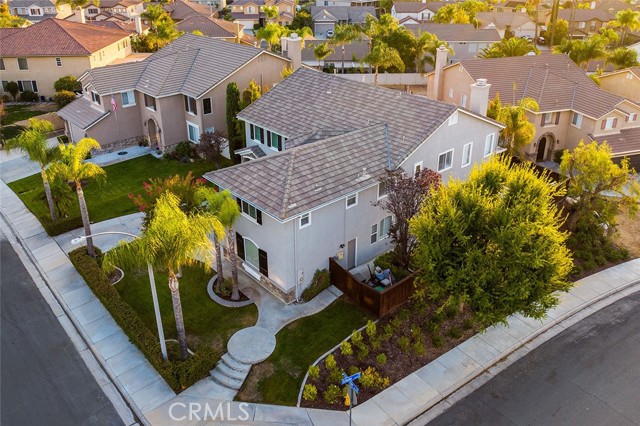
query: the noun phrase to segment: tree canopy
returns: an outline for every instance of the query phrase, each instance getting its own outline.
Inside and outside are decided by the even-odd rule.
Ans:
[[[522,148],[532,142],[535,135],[535,125],[529,121],[526,115],[527,110],[532,111],[539,111],[539,104],[533,98],[525,98],[518,101],[514,104],[501,104],[499,93],[494,99],[490,101],[487,112],[487,116],[505,125],[505,127],[500,133],[501,140],[509,155],[517,155]]]
[[[489,47],[482,50],[478,56],[481,58],[497,58],[508,57],[523,56],[532,53],[539,54],[539,51],[532,43],[525,39],[517,37],[513,37],[508,39],[504,39],[498,42],[494,43]]]
[[[15,16],[10,13],[8,5],[5,3],[0,3],[0,28],[17,28],[25,26],[28,24],[27,20],[21,17]]]

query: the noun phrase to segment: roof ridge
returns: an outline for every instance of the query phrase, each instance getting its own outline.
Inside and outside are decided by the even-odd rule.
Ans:
[[[295,150],[290,152],[289,160],[290,162],[287,170],[285,186],[282,203],[282,208],[279,216],[283,219],[286,217],[286,209],[287,209],[290,196],[291,186],[291,176],[293,171],[294,165],[295,156],[297,151]]]
[[[58,19],[54,18],[50,18],[57,26],[59,28],[67,34],[73,41],[75,43],[82,48],[85,52],[89,54],[93,53],[88,49],[73,36],[66,28],[61,25]]]

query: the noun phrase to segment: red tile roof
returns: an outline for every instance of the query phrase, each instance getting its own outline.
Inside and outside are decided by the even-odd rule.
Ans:
[[[0,55],[5,57],[58,56],[84,56],[89,55],[105,47],[130,36],[130,32],[108,28],[104,28],[81,23],[51,18],[19,30],[3,38],[0,47]]]

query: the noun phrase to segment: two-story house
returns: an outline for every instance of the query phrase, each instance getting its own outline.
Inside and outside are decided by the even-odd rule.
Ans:
[[[403,172],[410,176],[425,168],[438,171],[446,182],[450,177],[466,178],[474,163],[479,163],[495,152],[500,125],[478,113],[454,105],[338,77],[302,67],[237,115],[245,125],[247,148],[235,152],[243,156],[242,164],[205,174],[205,178],[222,189],[229,190],[237,199],[243,215],[234,224],[236,246],[241,268],[281,299],[288,302],[298,298],[317,269],[328,268],[328,258],[333,257],[344,267],[351,269],[392,248],[388,232],[394,218],[375,203],[386,197],[386,190],[378,181],[389,170]],[[486,109],[489,87],[480,87],[473,106]]]
[[[379,7],[379,0],[315,0],[315,5],[318,6],[368,6]]]
[[[144,0],[101,0],[95,4],[89,2],[85,7],[76,9],[73,16],[68,17],[67,19],[78,22],[84,23],[88,21],[98,21],[110,19],[117,19],[125,21],[132,20],[136,17],[141,15],[144,11]]]
[[[606,91],[617,95],[625,97],[637,103],[640,103],[640,67],[634,67],[630,68],[608,72],[598,76],[601,88]]]
[[[275,22],[284,26],[291,24],[296,12],[296,4],[294,0],[236,0],[231,5],[231,14],[234,20],[238,21],[248,29],[252,29],[257,25],[263,26],[268,22]],[[278,9],[279,13],[275,19],[268,19],[263,11],[263,7],[275,7]]]
[[[7,3],[9,10],[11,14],[25,19],[32,23],[36,23],[49,18],[64,19],[74,14],[70,6],[66,4],[56,5],[55,0],[9,0]]]
[[[575,148],[581,139],[587,142],[591,140],[610,141],[614,157],[640,155],[640,144],[619,144],[620,135],[629,131],[640,132],[640,106],[629,99],[607,92],[594,83],[574,62],[562,54],[467,60],[448,66],[440,65],[446,63],[446,51],[440,50],[435,71],[428,75],[429,83],[428,97],[466,106],[470,100],[469,83],[480,81],[491,84],[490,97],[500,96],[501,102],[513,104],[524,98],[533,98],[539,105],[539,111],[527,111],[527,119],[535,125],[535,135],[532,143],[522,149],[526,158],[536,162],[556,160],[562,151]]]
[[[263,87],[273,85],[281,80],[282,69],[291,65],[289,60],[266,51],[245,45],[208,37],[186,34],[140,62],[128,63],[89,70],[79,78],[84,90],[84,95],[57,112],[64,119],[67,134],[72,142],[88,136],[96,139],[105,147],[115,147],[131,145],[144,138],[162,150],[186,140],[198,144],[201,133],[219,130],[226,133],[226,88],[229,83],[235,82],[242,91],[253,80]]]
[[[55,93],[53,85],[60,77],[70,75],[77,76],[88,69],[107,65],[115,60],[127,57],[131,54],[130,38],[131,33],[126,31],[89,25],[63,20],[50,18],[25,28],[15,29],[0,29],[0,71],[4,94],[7,81],[16,81],[21,91],[33,91],[46,98],[53,97]],[[8,32],[6,38],[1,34]]]
[[[347,24],[364,24],[367,15],[376,16],[376,11],[375,7],[362,7],[340,6],[310,6],[310,14],[312,18],[314,36],[325,35],[330,31],[334,31],[336,25]]]
[[[533,39],[536,37],[536,25],[535,21],[531,19],[527,13],[517,12],[497,12],[492,11],[488,12],[479,12],[475,15],[479,23],[478,28],[489,29],[497,29],[501,38],[504,38],[506,32],[511,31],[517,37],[527,37]]]
[[[237,22],[231,22],[226,20],[199,15],[195,15],[180,21],[176,25],[176,29],[184,33],[192,33],[195,31],[199,31],[205,36],[233,42],[239,42],[252,45],[256,42],[255,38],[243,32],[244,26]]]
[[[162,4],[163,9],[166,11],[174,22],[178,23],[189,18],[201,16],[210,17],[217,16],[217,10],[214,6],[188,0],[175,0],[175,1]]]
[[[397,1],[392,4],[390,14],[401,22],[407,22],[418,23],[418,22],[431,20],[433,17],[441,7],[447,4],[447,2],[442,2],[438,1],[432,2],[428,2],[425,0],[419,1]]]
[[[615,14],[609,12],[609,11],[598,9],[576,9],[562,9],[558,11],[558,18],[565,20],[569,23],[569,34],[571,38],[583,38],[597,33],[601,28],[606,27],[607,23],[615,20]]]

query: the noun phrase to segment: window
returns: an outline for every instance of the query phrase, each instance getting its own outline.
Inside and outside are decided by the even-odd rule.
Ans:
[[[582,114],[581,114],[574,112],[572,115],[572,119],[571,121],[572,125],[578,128],[581,128],[582,120]]]
[[[448,126],[456,124],[458,121],[458,112],[456,111],[449,117],[448,122]]]
[[[255,141],[260,143],[264,143],[264,129],[258,126],[252,125],[250,125],[251,133],[251,138]]]
[[[19,58],[17,59],[18,63],[18,66],[20,70],[28,70],[28,63],[27,58]]]
[[[381,240],[388,237],[391,224],[391,216],[386,216],[381,222],[380,220],[379,228],[380,240]]]
[[[414,177],[419,175],[422,169],[423,163],[422,161],[421,161],[414,164]]]
[[[352,207],[357,205],[358,201],[358,199],[357,194],[355,194],[348,196],[346,199],[346,208],[348,209]]]
[[[454,92],[453,88],[450,88],[448,92],[448,96],[451,98],[453,98]]]
[[[370,243],[373,244],[377,241],[378,232],[377,234],[378,229],[378,225],[377,224],[373,224],[371,228],[371,232]]]
[[[268,138],[268,146],[269,146],[274,149],[280,151],[282,151],[282,136],[272,132],[267,132],[269,137]]]
[[[204,98],[203,101],[203,114],[206,115],[211,114],[212,112],[212,107],[211,98]]]
[[[237,201],[241,211],[247,216],[255,221],[259,224],[262,224],[262,213],[261,211],[245,201],[238,198]]]
[[[0,58],[0,70],[5,70],[5,67],[3,58]]]
[[[42,15],[42,11],[38,8],[32,8],[28,10],[30,11],[29,12],[30,16],[40,16]]]
[[[467,96],[464,94],[462,94],[461,97],[460,106],[463,106],[461,107],[466,108],[467,100]]]
[[[590,24],[589,32],[590,30],[590,32],[594,32],[596,29],[596,23],[595,21],[591,21]]]
[[[184,98],[185,106],[185,110],[189,113],[193,115],[197,115],[197,109],[196,100],[193,98],[185,95]]]
[[[633,74],[630,72],[626,74],[626,78],[631,80],[632,78],[633,80]]]
[[[128,92],[123,92],[121,93],[122,101],[122,106],[124,107],[128,107],[136,105],[135,96],[134,91],[126,91]]]
[[[491,134],[486,136],[485,144],[484,149],[484,157],[486,157],[492,153],[494,148],[494,146],[495,134]]]
[[[586,24],[584,21],[578,23],[578,28],[582,29],[585,28]]]
[[[18,84],[19,92],[29,91],[36,92],[38,91],[38,89],[36,81],[26,80],[18,80],[17,82]],[[5,91],[6,93],[6,89],[5,87]]]
[[[438,160],[438,172],[441,172],[446,170],[452,167],[453,153],[453,149],[439,155]]]
[[[555,124],[556,126],[559,122],[560,114],[561,113],[558,112],[554,113],[544,113],[542,114],[541,123],[542,126],[545,126],[554,124],[554,117],[555,119]]]
[[[101,104],[101,101],[100,96],[97,92],[93,91],[92,90],[91,95],[93,102],[99,105]]]
[[[385,197],[387,195],[387,191],[386,184],[385,184],[382,182],[378,184],[378,199]]]
[[[461,166],[463,167],[467,166],[471,163],[471,159],[472,149],[473,142],[472,142],[465,144],[463,147],[462,158],[462,162]]]
[[[62,59],[60,57],[56,57],[55,59],[56,65],[57,67],[61,67],[62,65]]]
[[[610,117],[605,120],[603,120],[601,127],[602,130],[607,130],[615,128],[617,124],[618,119],[614,117]]]
[[[636,113],[630,113],[626,118],[625,120],[628,122],[635,122],[637,120],[638,114]]]
[[[304,213],[300,218],[299,228],[301,229],[311,225],[311,214],[309,213]]]
[[[90,14],[98,14],[99,12],[97,8],[88,8],[87,11]]]
[[[188,138],[188,140],[195,143],[199,143],[199,128],[198,126],[193,124],[194,123],[187,122]]]
[[[259,250],[255,243],[246,237],[244,240],[244,253],[245,257],[244,260],[253,267],[257,270],[259,267]]]
[[[148,110],[156,111],[156,103],[155,98],[145,94],[144,96],[144,100],[146,108],[150,109]]]

